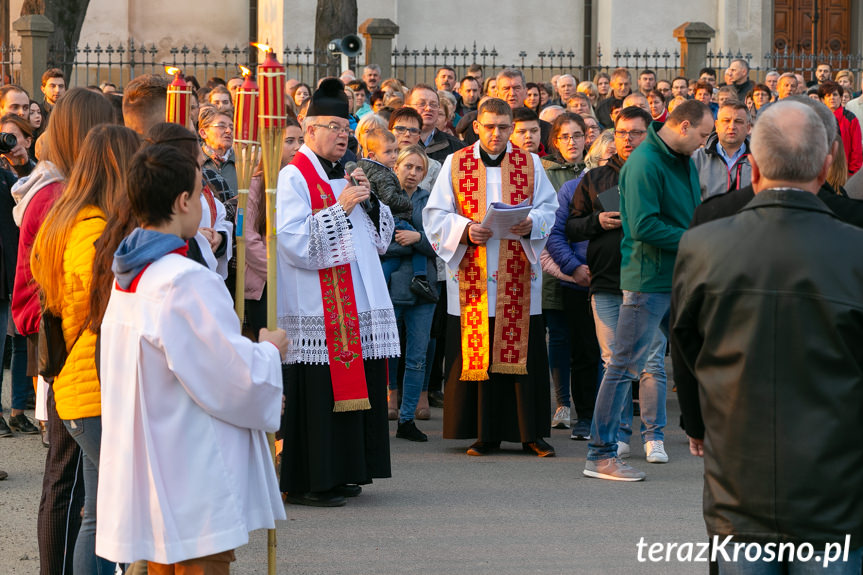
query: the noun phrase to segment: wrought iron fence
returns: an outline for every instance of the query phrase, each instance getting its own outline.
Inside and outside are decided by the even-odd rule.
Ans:
[[[493,45],[490,50],[484,45],[480,50],[474,42],[472,49],[455,47],[442,49],[425,47],[421,50],[395,47],[392,53],[392,65],[393,75],[410,85],[418,82],[431,83],[438,69],[443,66],[451,66],[459,77],[466,75],[469,66],[475,63],[482,65],[485,78],[491,76],[505,68],[514,67],[522,69],[528,82],[549,81],[553,75],[568,73],[582,80],[592,80],[596,73],[621,67],[629,69],[634,77],[643,69],[650,69],[656,72],[658,79],[671,79],[681,73],[679,50],[616,50],[608,59],[597,49],[596,64],[590,65],[578,64],[574,50],[555,49],[543,50],[533,54],[523,51],[518,54],[519,62],[499,63],[499,53]]]
[[[750,62],[750,78],[758,82],[763,81],[767,73],[772,71],[800,73],[808,80],[814,79],[814,72],[819,64],[829,64],[834,74],[840,70],[851,70],[857,78],[863,70],[863,55],[840,52],[826,53],[822,52],[818,53],[790,50],[786,47],[783,51],[765,53],[760,63],[752,63],[753,57],[751,53],[743,54],[739,51],[707,51],[707,66],[716,69],[721,82],[722,71],[730,65],[733,60],[740,59]],[[690,77],[694,77],[697,71],[693,71]]]
[[[475,42],[472,46],[417,48],[394,46],[391,55],[392,75],[411,85],[421,82],[432,83],[440,66],[453,67],[458,78],[466,75],[469,66],[475,63],[482,66],[486,78],[508,67],[521,68],[528,81],[547,81],[557,74],[569,73],[583,80],[592,79],[596,73],[622,67],[630,70],[634,78],[643,69],[655,70],[658,79],[670,80],[680,74],[694,79],[698,72],[683,70],[678,49],[616,49],[609,56],[598,49],[592,65],[578,62],[572,49],[557,48],[531,53],[520,51],[516,62],[502,62],[496,47],[478,46]],[[259,55],[255,49],[237,46],[212,49],[206,45],[181,46],[162,50],[155,45],[130,40],[124,44],[103,46],[99,44],[67,50],[56,48],[49,49],[49,66],[63,68],[69,75],[69,86],[97,85],[107,81],[121,86],[140,74],[164,72],[164,66],[177,66],[203,83],[210,77],[218,76],[226,79],[238,75],[238,65],[256,65]],[[851,70],[859,78],[863,68],[863,55],[839,52],[814,54],[809,52],[789,50],[767,53],[757,62],[751,53],[716,50],[708,51],[706,65],[716,69],[721,79],[722,71],[736,58],[750,62],[750,78],[761,82],[770,70],[798,72],[810,80],[818,63],[829,63],[834,71],[842,69]],[[310,46],[285,47],[281,55],[289,77],[312,85],[318,78],[340,73],[341,59],[328,53],[316,53]],[[16,45],[2,45],[0,49],[0,83],[20,82],[21,48]],[[361,54],[351,65],[362,59]]]
[[[8,44],[0,45],[0,83],[4,84],[15,83],[20,83],[21,50],[19,46]]]

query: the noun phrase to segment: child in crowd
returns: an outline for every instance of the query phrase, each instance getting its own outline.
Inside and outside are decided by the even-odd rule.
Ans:
[[[416,231],[410,223],[412,215],[411,200],[403,189],[393,169],[398,155],[397,141],[391,131],[377,129],[365,134],[363,148],[367,156],[358,162],[359,167],[363,169],[370,182],[371,191],[385,204],[389,206],[395,220],[395,230]],[[423,254],[416,254],[412,257],[413,277],[410,286],[412,292],[428,301],[437,302],[438,297],[428,282],[426,269],[427,261]],[[388,283],[392,272],[400,266],[399,258],[382,258],[382,266]]]
[[[157,143],[137,152],[128,171],[130,205],[141,225],[119,244],[113,266],[116,279],[101,327],[102,424],[107,433],[101,452],[96,554],[121,564],[147,559],[149,575],[180,572],[228,573],[235,548],[248,542],[248,531],[275,527],[275,519],[286,519],[265,433],[279,428],[283,405],[281,363],[289,347],[285,331],[261,329],[258,344],[243,337],[227,288],[217,274],[184,256],[188,239],[196,235],[201,217],[201,171],[195,157],[175,147]]]

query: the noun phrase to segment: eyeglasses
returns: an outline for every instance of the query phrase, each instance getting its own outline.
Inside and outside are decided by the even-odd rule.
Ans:
[[[573,134],[566,134],[558,136],[557,140],[562,142],[569,141],[577,141],[585,138],[584,133],[575,133]]]
[[[393,127],[393,131],[400,134],[408,133],[412,135],[416,135],[420,133],[420,129],[414,127],[400,126],[398,125]]]
[[[209,127],[217,128],[216,129],[224,131],[231,130],[229,131],[234,131],[234,124],[230,124],[218,123],[217,124],[213,124]]]
[[[427,107],[432,110],[439,109],[440,107],[439,103],[435,101],[418,101],[412,106],[416,109],[423,109]]]
[[[313,124],[313,126],[323,128],[328,130],[338,135],[349,135],[353,130],[348,126],[341,126],[337,124],[331,124],[326,125],[318,124]]]
[[[511,124],[485,124],[477,122],[483,129],[489,131],[493,131],[496,129],[502,132],[508,131],[508,130],[512,129],[513,125]]]
[[[624,138],[630,138],[634,139],[645,135],[647,130],[632,130],[628,131],[622,130],[615,130],[614,133],[615,137]]]

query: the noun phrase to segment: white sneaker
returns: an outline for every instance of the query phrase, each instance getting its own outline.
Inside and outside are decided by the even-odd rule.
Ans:
[[[622,459],[630,457],[631,453],[631,449],[629,444],[618,440],[617,445],[617,453],[618,457]]]
[[[664,449],[664,444],[662,440],[652,440],[645,443],[646,460],[650,463],[667,463],[669,460],[668,456]]]
[[[552,427],[559,429],[569,429],[571,415],[570,408],[565,406],[559,406],[556,410],[552,420]]]

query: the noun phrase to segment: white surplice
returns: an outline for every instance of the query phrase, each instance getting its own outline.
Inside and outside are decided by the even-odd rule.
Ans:
[[[465,228],[471,220],[456,213],[456,202],[452,182],[452,154],[445,160],[423,213],[424,228],[434,250],[446,265],[447,314],[460,316],[460,305],[458,275],[460,265],[468,246],[460,242]],[[539,258],[555,220],[555,213],[558,206],[557,195],[545,172],[537,155],[530,153],[534,166],[534,184],[533,207],[529,215],[533,226],[529,238],[521,238],[520,242],[531,265],[530,315],[539,315],[543,312],[541,292],[542,272]],[[500,240],[492,239],[486,245],[489,317],[495,317]],[[484,167],[486,174],[486,205],[502,201],[501,167]],[[479,158],[479,141],[473,145],[474,157]],[[511,153],[512,145],[507,143],[507,153]]]
[[[292,340],[286,363],[328,364],[328,358],[319,270],[350,263],[364,360],[398,357],[400,350],[397,326],[379,256],[385,252],[392,238],[394,223],[389,207],[380,205],[380,229],[376,229],[371,219],[360,206],[356,206],[348,217],[338,203],[313,215],[308,185],[296,167],[288,164],[279,174],[277,194],[278,288],[278,322]],[[344,178],[329,180],[315,153],[305,145],[297,152],[308,157],[321,178],[329,183],[336,200],[348,184]]]
[[[226,210],[223,203],[216,198],[213,198],[216,208],[216,220],[212,221],[209,204],[202,192],[201,196],[202,210],[202,217],[199,227],[208,227],[225,234],[226,250],[218,259],[214,254],[208,240],[199,231],[194,238],[209,269],[219,274],[225,281],[228,276],[228,263],[232,255],[232,245],[234,233],[233,224],[226,217]]]
[[[236,548],[248,542],[248,531],[274,527],[276,519],[286,519],[265,432],[278,430],[283,396],[280,351],[270,343],[255,343],[242,336],[229,293],[219,275],[178,254],[168,254],[145,269],[133,294],[113,289],[101,329],[102,438],[100,460],[96,554],[109,560],[124,563],[143,559],[168,564]]]

